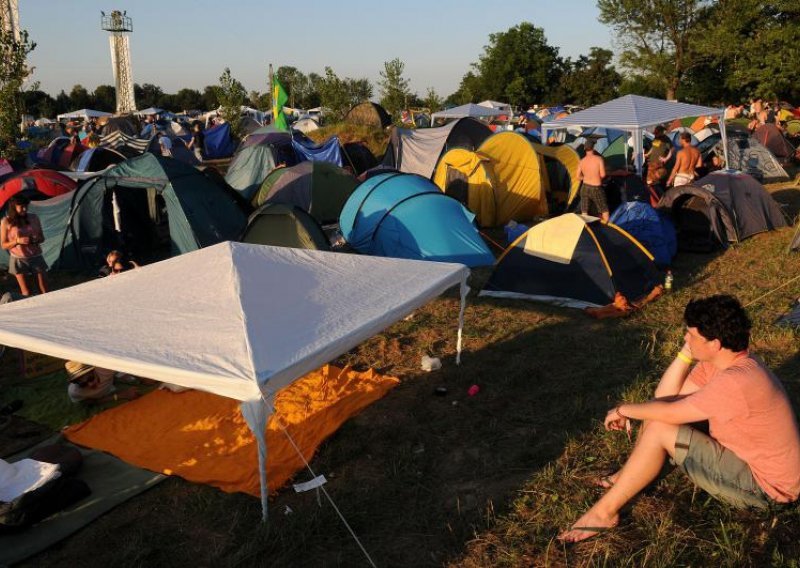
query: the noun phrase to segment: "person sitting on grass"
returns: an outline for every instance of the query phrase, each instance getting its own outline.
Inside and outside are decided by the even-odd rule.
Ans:
[[[629,459],[618,472],[597,482],[608,490],[572,527],[558,535],[560,540],[570,542],[582,541],[615,527],[622,507],[658,477],[668,456],[695,484],[716,498],[738,508],[768,509],[773,503],[794,503],[800,493],[800,435],[796,419],[784,388],[763,362],[748,352],[751,324],[739,301],[727,294],[690,301],[683,314],[686,325],[685,343],[663,375],[655,391],[655,400],[643,403],[624,403],[609,411],[604,422],[606,429],[630,431],[630,420],[644,421]],[[709,436],[692,425],[708,420]]]
[[[68,396],[73,403],[99,404],[121,400],[131,400],[138,397],[138,391],[134,388],[130,388],[117,392],[114,382],[115,372],[111,370],[95,367],[75,361],[67,361],[65,367],[69,383],[68,388]]]

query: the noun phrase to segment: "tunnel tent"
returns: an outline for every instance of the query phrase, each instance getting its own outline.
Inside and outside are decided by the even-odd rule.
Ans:
[[[568,213],[535,225],[510,245],[499,259],[491,276],[480,296],[534,300],[574,308],[599,307],[612,303],[617,292],[632,302],[646,296],[662,282],[663,276],[654,264],[652,255],[631,235],[613,224],[604,224],[597,218]]]

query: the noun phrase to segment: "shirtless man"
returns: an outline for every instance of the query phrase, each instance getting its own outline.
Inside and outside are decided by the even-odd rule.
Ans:
[[[684,313],[686,328],[685,343],[660,380],[653,400],[642,403],[624,403],[609,411],[604,422],[608,430],[630,430],[630,420],[643,421],[637,441],[628,460],[620,471],[597,482],[608,489],[604,496],[569,529],[560,534],[559,539],[569,542],[581,541],[609,530],[618,524],[620,509],[659,475],[666,459],[670,458],[699,487],[716,498],[738,508],[768,509],[773,503],[793,503],[800,494],[800,435],[791,403],[781,383],[749,349],[751,323],[740,303],[732,296],[713,296],[689,302]],[[708,420],[709,436],[691,425]]]
[[[580,192],[581,200],[581,212],[584,216],[589,214],[591,204],[593,204],[602,222],[607,223],[609,219],[609,211],[604,191],[602,187],[602,180],[606,175],[605,167],[603,158],[594,152],[594,142],[590,140],[585,142],[584,147],[586,153],[584,158],[580,161],[578,174],[578,178],[582,183]]]
[[[677,186],[690,184],[695,178],[697,167],[702,167],[702,156],[699,150],[691,145],[691,135],[687,132],[680,134],[682,149],[677,155],[675,165],[667,183],[668,186],[672,185]]]

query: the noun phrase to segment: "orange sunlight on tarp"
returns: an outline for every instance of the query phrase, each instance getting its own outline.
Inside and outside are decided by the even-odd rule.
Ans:
[[[177,475],[193,482],[210,484],[227,492],[243,492],[256,496],[260,495],[256,442],[239,409],[239,403],[232,399],[197,391],[179,393],[157,390],[140,398],[97,415],[82,423],[67,428],[63,433],[71,442],[110,453],[133,465],[170,475]],[[279,391],[275,400],[276,414],[270,417],[267,430],[267,475],[270,492],[275,492],[303,467],[303,463],[276,422],[279,418],[306,458],[310,460],[319,445],[347,420],[383,396],[400,382],[397,378],[380,375],[371,370],[362,373],[327,365]]]

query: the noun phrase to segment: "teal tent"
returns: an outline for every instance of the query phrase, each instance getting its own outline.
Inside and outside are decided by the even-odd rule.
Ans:
[[[144,154],[107,170],[101,175],[89,181],[74,193],[68,223],[64,231],[62,241],[64,247],[71,245],[74,250],[72,256],[85,267],[98,264],[109,249],[121,249],[142,261],[151,261],[188,252],[228,240],[235,240],[245,227],[247,218],[229,189],[221,187],[192,166],[173,159]]]

